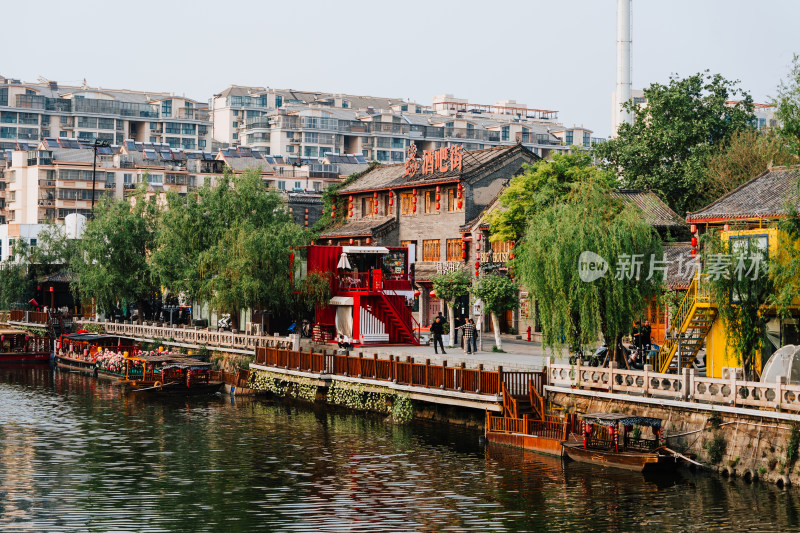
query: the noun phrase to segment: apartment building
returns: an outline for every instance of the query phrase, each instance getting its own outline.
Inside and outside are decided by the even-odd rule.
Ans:
[[[171,148],[190,150],[210,149],[211,123],[207,104],[189,98],[168,93],[110,89],[90,87],[85,83],[81,86],[60,86],[55,80],[29,83],[0,76],[0,150],[16,149],[16,142],[36,143],[48,137],[73,138],[89,143],[96,139],[120,145],[126,138],[140,142],[165,143]]]
[[[419,150],[430,150],[459,144],[466,150],[476,150],[520,143],[540,157],[547,157],[551,152],[566,151],[565,136],[574,128],[567,128],[558,122],[556,111],[529,108],[512,100],[500,101],[493,105],[473,104],[448,94],[434,96],[432,107],[399,99],[250,87],[232,86],[214,96],[210,105],[214,126],[213,137],[217,142],[250,146],[271,154],[287,157],[321,158],[327,155],[357,155],[384,163],[399,163],[406,159],[408,146],[413,141]],[[574,137],[583,139],[584,127]]]

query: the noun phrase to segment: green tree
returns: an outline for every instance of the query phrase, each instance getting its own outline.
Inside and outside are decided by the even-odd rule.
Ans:
[[[601,181],[590,179],[577,185],[565,200],[539,212],[532,218],[519,248],[515,266],[523,282],[536,295],[543,331],[544,345],[558,349],[565,343],[573,350],[595,343],[601,333],[616,358],[616,347],[623,336],[629,333],[634,319],[638,319],[648,303],[648,299],[658,294],[661,284],[660,272],[656,271],[651,278],[648,263],[651,257],[661,259],[661,243],[656,231],[642,220],[641,214],[628,208],[610,195],[610,189]],[[583,252],[593,252],[609,263],[605,276],[585,282],[580,275],[580,261],[588,259]],[[638,272],[634,265],[641,262]]]
[[[720,237],[719,231],[711,231],[704,236],[704,265],[711,294],[720,316],[724,322],[728,345],[734,349],[747,377],[752,380],[756,379],[760,368],[755,367],[755,356],[760,347],[766,323],[762,308],[770,302],[774,296],[774,283],[769,271],[768,253],[752,238],[734,240],[737,246],[732,246],[730,241],[723,241]]]
[[[508,277],[496,274],[485,274],[473,284],[472,293],[475,297],[483,301],[483,309],[490,314],[495,337],[495,344],[498,350],[502,350],[502,341],[500,333],[499,315],[519,307],[519,286]]]
[[[587,151],[578,150],[571,153],[554,155],[552,160],[541,160],[532,165],[525,165],[525,172],[512,178],[509,184],[504,190],[499,198],[500,208],[490,212],[487,218],[491,228],[491,240],[497,242],[520,240],[525,231],[528,221],[534,214],[560,200],[570,191],[574,184],[590,178],[597,179],[612,186],[616,179],[613,173],[599,169],[593,163],[591,154]]]
[[[706,162],[714,147],[726,142],[734,132],[752,127],[754,116],[751,96],[736,87],[739,82],[731,82],[719,75],[711,75],[707,71],[682,79],[673,76],[668,85],[653,84],[644,91],[646,105],[637,105],[629,101],[624,105],[635,115],[634,122],[620,124],[617,137],[596,147],[595,152],[604,162],[605,168],[618,173],[625,187],[655,191],[673,210],[680,214],[702,207],[714,199],[706,190]]]
[[[317,222],[312,229],[312,234],[317,235],[332,227],[343,223],[347,220],[348,206],[347,198],[341,196],[339,192],[348,185],[352,183],[360,177],[380,165],[377,161],[372,161],[365,170],[358,172],[352,174],[345,179],[328,187],[322,192],[323,212],[321,217]],[[336,216],[332,218],[333,206],[336,205]]]
[[[729,192],[765,171],[773,165],[778,166],[792,164],[796,158],[787,148],[785,143],[773,130],[759,131],[747,129],[733,133],[728,140],[713,149],[706,163],[706,184],[708,198],[718,198]]]
[[[468,273],[462,270],[458,270],[451,272],[437,275],[432,278],[433,289],[437,297],[444,301],[447,306],[449,318],[451,322],[448,344],[451,347],[454,343],[454,314],[453,310],[456,299],[468,293],[472,285],[471,279]]]
[[[123,298],[135,302],[141,323],[144,302],[157,292],[158,286],[154,281],[148,261],[148,251],[153,247],[157,213],[155,202],[146,199],[146,191],[144,184],[133,193],[132,201],[104,197],[95,207],[93,217],[87,222],[84,234],[77,245],[75,254],[70,257],[70,268],[77,278],[73,286],[74,291],[84,302],[93,299],[98,309],[110,312]]]
[[[35,280],[31,277],[30,264],[30,257],[31,251],[27,242],[23,239],[18,239],[12,248],[12,253],[0,266],[0,305],[4,309],[8,309],[15,305],[25,305],[33,297]]]
[[[786,143],[788,150],[796,156],[800,156],[800,55],[794,54],[788,78],[781,81],[778,87],[777,97],[773,99],[772,104],[776,109],[775,115],[779,123],[778,132]]]

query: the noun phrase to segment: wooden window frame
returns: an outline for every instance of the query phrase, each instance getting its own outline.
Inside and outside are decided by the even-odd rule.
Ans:
[[[401,215],[414,215],[413,206],[413,194],[409,193],[402,193],[400,198],[401,202]]]
[[[422,247],[423,245],[423,256],[422,261],[437,262],[441,261],[441,241],[438,239],[433,239],[429,240],[423,240]],[[434,256],[433,252],[434,248],[436,252]]]
[[[446,260],[455,262],[462,260],[462,251],[461,242],[462,242],[460,238],[456,238],[454,239],[446,239]]]

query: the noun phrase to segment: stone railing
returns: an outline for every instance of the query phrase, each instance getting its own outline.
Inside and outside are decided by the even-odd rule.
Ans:
[[[557,387],[590,389],[613,393],[674,399],[678,400],[771,410],[800,411],[800,385],[786,384],[785,377],[774,383],[755,382],[738,379],[736,372],[729,371],[730,378],[710,378],[697,376],[694,368],[683,369],[682,374],[667,374],[654,372],[651,365],[645,365],[644,370],[632,370],[620,369],[614,362],[607,368],[578,365],[550,364],[547,369],[548,384]]]
[[[299,345],[299,339],[295,339],[294,336],[285,336],[255,335],[190,327],[148,325],[131,323],[80,321],[81,324],[96,324],[104,326],[106,334],[116,335],[140,339],[161,339],[165,341],[196,346],[205,346],[211,349],[232,349],[246,351],[251,351],[258,347],[269,347],[285,349],[290,349]]]

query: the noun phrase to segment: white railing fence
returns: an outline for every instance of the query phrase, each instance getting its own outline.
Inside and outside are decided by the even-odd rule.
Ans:
[[[616,363],[611,363],[610,367],[605,368],[583,365],[579,362],[575,365],[549,364],[547,368],[548,385],[558,387],[591,389],[605,392],[664,398],[705,403],[711,403],[739,407],[752,407],[760,409],[795,411],[800,412],[800,385],[786,383],[784,376],[774,383],[753,382],[739,379],[735,371],[726,372],[731,378],[710,378],[698,376],[693,368],[682,369],[681,374],[667,374],[654,372],[652,365],[645,365],[644,370],[630,370],[618,368]]]

